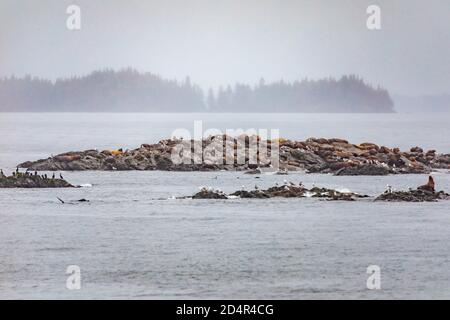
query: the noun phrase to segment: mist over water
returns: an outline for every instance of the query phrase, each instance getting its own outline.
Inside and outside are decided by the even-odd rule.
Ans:
[[[290,82],[307,78],[315,80],[352,74],[359,75],[372,85],[380,85],[393,94],[417,95],[449,93],[450,67],[450,29],[448,0],[373,0],[286,0],[281,3],[275,0],[228,0],[219,2],[207,0],[182,1],[178,0],[108,0],[76,0],[81,10],[81,30],[71,31],[66,28],[66,8],[75,1],[31,0],[1,0],[0,8],[0,77],[15,75],[20,77],[27,74],[53,80],[74,76],[83,76],[95,70],[110,68],[117,70],[131,66],[142,72],[150,72],[172,79],[183,80],[188,75],[206,91],[210,87],[217,88],[237,83],[256,84],[262,76],[268,82],[283,80]],[[375,4],[381,8],[381,30],[369,30],[366,25],[368,7]]]

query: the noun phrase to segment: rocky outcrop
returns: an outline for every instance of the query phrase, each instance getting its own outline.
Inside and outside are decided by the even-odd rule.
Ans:
[[[358,175],[375,176],[388,175],[390,172],[389,166],[385,165],[364,164],[356,166],[346,167],[339,169],[336,173],[337,176],[360,176]]]
[[[22,173],[18,172],[20,173],[15,173],[11,176],[6,176],[0,173],[0,188],[70,188],[75,187],[63,179],[53,178],[49,178],[46,176],[34,175],[27,173]]]
[[[411,190],[409,191],[398,191],[386,192],[376,198],[375,201],[379,201],[402,202],[434,202],[440,200],[450,200],[450,195],[442,191],[436,192],[427,191],[421,190]]]
[[[202,188],[199,192],[192,196],[192,199],[228,199],[227,195],[222,192],[223,191],[207,188]]]
[[[291,183],[280,186],[277,185],[264,190],[258,189],[255,185],[255,189],[250,191],[242,190],[237,191],[228,195],[218,190],[204,188],[198,193],[193,196],[192,199],[229,199],[233,198],[254,199],[283,198],[306,198],[304,197],[322,198],[328,200],[334,200],[353,201],[358,198],[364,198],[369,196],[361,195],[349,192],[340,192],[332,189],[320,188],[315,187],[311,189],[305,188],[302,184],[296,185]]]
[[[259,199],[282,198],[318,198],[331,201],[353,201],[364,198],[369,198],[369,196],[351,192],[345,192],[332,189],[316,187],[309,189],[303,186],[303,184],[285,183],[283,186],[276,185],[267,189],[259,189],[256,185],[254,190],[246,190],[244,189],[236,191],[228,195],[219,190],[208,188],[202,188],[202,190],[190,198],[194,199],[233,199],[237,198],[246,199]],[[440,200],[450,200],[450,195],[442,191],[436,192],[434,189],[434,179],[430,176],[428,183],[414,190],[404,191],[393,191],[390,186],[381,196],[376,197],[374,201],[399,202],[432,202]],[[189,197],[182,197],[183,200]]]
[[[434,202],[440,200],[450,200],[450,195],[442,191],[436,192],[434,179],[430,176],[427,184],[420,186],[416,190],[411,189],[407,191],[392,191],[391,186],[381,195],[376,198],[375,201],[403,202]]]
[[[245,170],[251,173],[257,173],[265,168],[274,167],[269,158],[275,146],[279,153],[279,170],[284,171],[305,170],[311,173],[330,173],[338,175],[375,175],[421,173],[428,173],[435,169],[450,169],[450,154],[438,154],[433,150],[425,151],[419,147],[415,147],[408,151],[401,151],[397,148],[390,148],[372,143],[353,144],[343,139],[322,139],[311,138],[304,141],[293,141],[284,139],[263,141],[257,136],[258,144],[264,143],[267,147],[267,154],[258,152],[256,165],[249,160],[249,137],[234,138],[227,136],[211,136],[201,141],[163,140],[156,144],[145,144],[134,150],[91,150],[65,153],[45,159],[23,163],[18,166],[32,170],[52,171],[63,170],[69,171],[76,170],[151,170],[184,171]],[[180,145],[184,145],[183,152],[184,156],[194,150],[194,145],[200,146],[206,152],[190,157],[189,161],[181,163],[172,162],[172,154]],[[216,162],[209,159],[212,154],[216,156]],[[246,153],[239,156],[240,149]]]

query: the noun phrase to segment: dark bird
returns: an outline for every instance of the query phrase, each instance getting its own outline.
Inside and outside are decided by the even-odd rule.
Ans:
[[[64,179],[61,173],[60,172],[60,176],[59,174],[61,180],[63,180]]]
[[[53,181],[55,178],[55,174],[53,172],[52,177]]]
[[[435,184],[434,180],[432,176],[429,176],[428,183],[424,185],[418,187],[417,189],[420,190],[424,191],[435,192]]]

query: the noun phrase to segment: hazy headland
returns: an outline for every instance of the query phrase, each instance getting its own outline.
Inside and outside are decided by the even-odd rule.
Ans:
[[[394,104],[387,90],[378,86],[374,87],[355,75],[344,76],[338,79],[330,78],[315,80],[304,79],[292,82],[280,81],[267,83],[262,77],[257,84],[237,83],[233,85],[221,86],[215,90],[211,89],[205,91],[188,77],[182,81],[167,79],[155,74],[138,72],[134,69],[129,68],[118,71],[108,70],[96,71],[84,76],[59,79],[52,81],[46,79],[28,76],[19,78],[11,76],[0,80],[0,111],[7,112],[293,112],[316,113],[394,113]]]

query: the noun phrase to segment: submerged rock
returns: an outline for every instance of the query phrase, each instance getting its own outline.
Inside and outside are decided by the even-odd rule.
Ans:
[[[0,188],[69,188],[74,186],[69,183],[65,180],[52,177],[53,178],[48,178],[47,176],[33,175],[34,174],[16,172],[11,176],[5,176],[2,172],[0,175]]]

